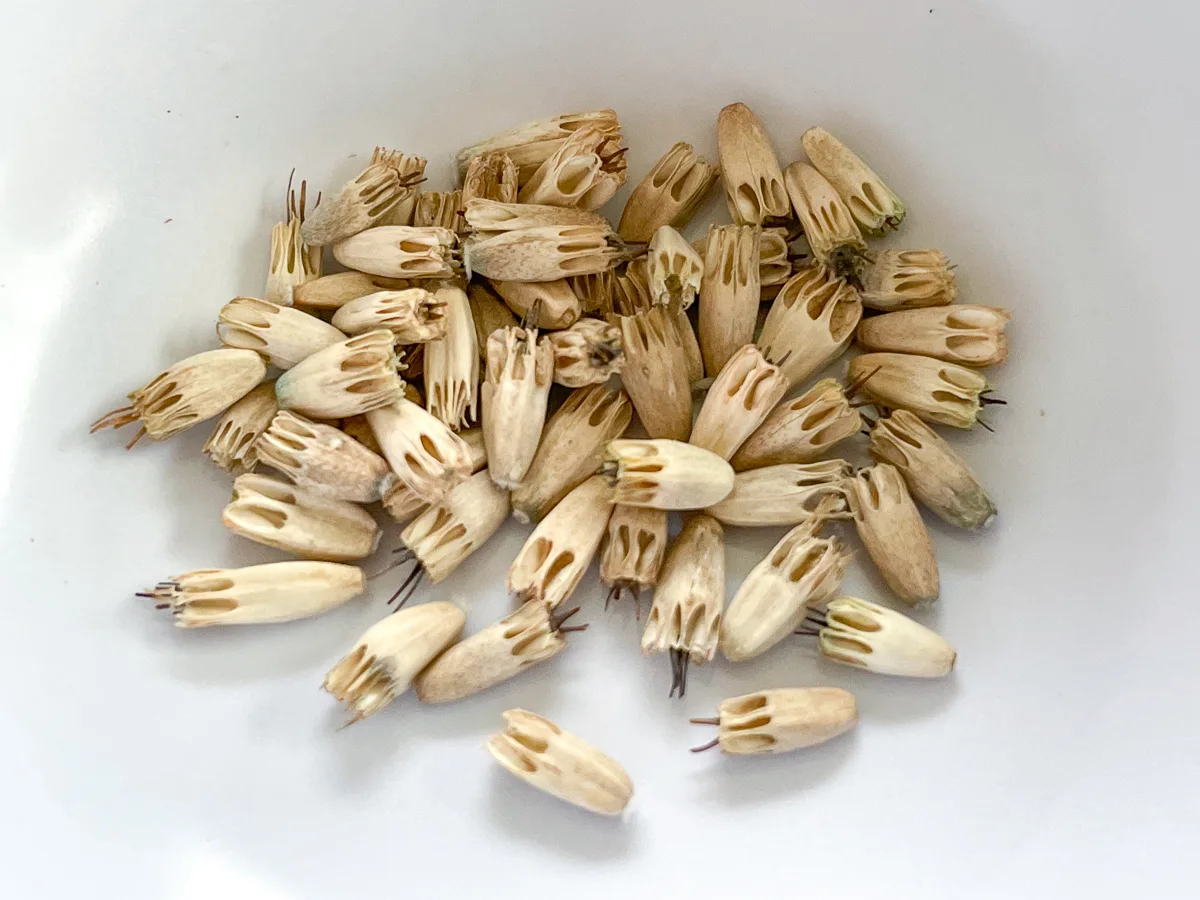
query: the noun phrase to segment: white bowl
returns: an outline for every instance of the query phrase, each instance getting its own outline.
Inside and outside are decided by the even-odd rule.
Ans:
[[[1194,12],[1085,4],[693,3],[213,3],[151,8],[108,0],[11,9],[0,64],[6,126],[0,152],[0,374],[5,409],[0,471],[5,616],[0,631],[6,686],[0,737],[5,821],[0,867],[5,896],[350,898],[385,893],[407,896],[1016,897],[1182,895],[1195,825],[1198,735],[1190,694],[1198,682],[1194,446],[1196,303],[1190,268],[1196,173]],[[944,579],[941,605],[928,617],[959,649],[959,672],[929,684],[876,677],[824,663],[797,642],[747,665],[694,668],[686,700],[668,700],[666,661],[641,659],[629,609],[602,611],[594,575],[578,591],[591,626],[558,661],[460,705],[423,709],[410,694],[373,719],[338,733],[339,711],[318,689],[323,672],[382,611],[382,589],[337,613],[288,626],[180,632],[131,593],[179,570],[276,558],[221,528],[229,481],[198,452],[208,428],[125,453],[119,435],[88,436],[86,425],[168,362],[213,345],[215,311],[232,296],[262,291],[270,224],[282,214],[288,169],[327,189],[354,172],[377,143],[429,155],[432,186],[448,184],[452,151],[497,130],[540,115],[613,105],[626,128],[632,181],[677,138],[715,159],[716,110],[743,99],[762,116],[784,161],[797,156],[801,130],[822,123],[861,151],[911,205],[899,244],[943,248],[957,263],[964,301],[1012,307],[1013,356],[994,378],[1009,407],[992,416],[996,430],[953,437],[995,495],[1001,518],[975,537],[933,526]],[[480,745],[516,704],[542,712],[623,761],[637,785],[638,811],[629,823],[597,820],[532,791],[493,765]],[[707,736],[686,717],[711,714],[718,699],[758,688],[819,683],[849,686],[860,698],[858,732],[811,751],[770,760],[687,753]],[[501,579],[526,530],[514,523],[428,598],[464,596],[473,629],[507,609]],[[780,533],[730,532],[730,580],[734,585]],[[878,595],[879,585],[860,576],[849,588]]]

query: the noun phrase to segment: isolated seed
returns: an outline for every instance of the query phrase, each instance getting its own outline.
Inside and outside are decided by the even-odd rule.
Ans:
[[[493,332],[510,327],[517,327],[518,321],[512,312],[496,294],[481,281],[475,281],[468,285],[467,293],[476,335],[476,341],[480,349],[481,357],[486,362],[486,351],[488,339]]]
[[[767,416],[763,422],[746,440],[730,461],[738,472],[777,464],[813,462],[823,457],[836,445],[858,433],[863,428],[861,415],[850,403],[842,386],[835,379],[821,379],[800,397],[781,402]]]
[[[606,448],[601,470],[615,489],[614,503],[668,510],[702,509],[720,501],[732,491],[734,472],[725,460],[708,450],[681,442],[667,439],[636,440],[622,439],[610,441]]]
[[[898,227],[907,213],[904,204],[858,156],[823,128],[813,127],[804,132],[801,139],[803,149],[815,168],[831,183],[846,204],[857,223],[865,230],[878,234]]]
[[[496,761],[515,776],[542,791],[588,811],[604,815],[618,815],[625,809],[633,795],[633,785],[627,773],[617,762],[594,747],[542,717],[521,709],[509,709],[504,714],[506,729],[488,740],[487,749]]]
[[[509,309],[523,319],[528,319],[531,325],[545,329],[560,329],[569,327],[579,319],[582,311],[580,302],[566,279],[559,279],[554,281],[540,282],[493,281],[492,285]],[[537,316],[530,315],[536,306]]]
[[[359,334],[384,328],[392,332],[397,344],[423,343],[441,339],[446,333],[445,305],[430,291],[420,287],[396,291],[377,292],[350,301],[337,310],[332,320],[336,327],[348,334]]]
[[[791,386],[801,384],[842,354],[848,346],[862,317],[862,305],[856,290],[823,266],[816,265],[802,268],[784,285],[770,307],[758,339],[758,345],[769,360],[776,361]]]
[[[324,689],[345,705],[350,715],[347,726],[377,712],[410,687],[413,678],[436,656],[459,637],[465,624],[465,615],[458,606],[447,602],[427,602],[389,615],[368,629],[348,654],[328,672],[323,685]]]
[[[286,622],[316,616],[336,608],[362,593],[364,588],[364,574],[358,567],[329,562],[289,561],[232,569],[198,570],[171,577],[139,595],[157,600],[157,608],[170,609],[176,626],[182,628]]]
[[[731,356],[710,387],[692,430],[690,443],[711,451],[728,460],[759,426],[788,390],[790,384],[779,367],[768,363],[755,345],[749,343]]]
[[[612,390],[600,385],[592,385],[572,392],[563,404],[547,421],[539,447],[521,485],[512,492],[513,513],[520,521],[537,523],[570,492],[594,474],[601,461],[605,444],[626,432],[632,417],[632,406],[624,390]]]
[[[328,275],[294,286],[290,293],[291,304],[283,300],[284,305],[293,305],[303,309],[336,310],[352,300],[378,292],[404,290],[411,286],[407,279],[387,278],[354,271],[348,271]]]
[[[731,356],[744,345],[752,343],[760,299],[758,258],[760,247],[760,229],[750,226],[723,226],[710,228],[706,244],[704,273],[699,296],[699,341],[706,371],[713,373],[719,372]]]
[[[881,463],[861,470],[847,482],[847,497],[860,539],[886,582],[899,599],[912,606],[931,604],[937,600],[940,590],[938,569],[932,543],[927,530],[898,470],[889,464]]]
[[[586,318],[578,321],[568,329],[552,332],[547,336],[554,359],[554,382],[570,388],[605,383],[611,376],[620,372],[624,362],[620,327],[598,319]]]
[[[622,371],[622,381],[637,411],[644,428],[651,437],[687,440],[692,428],[692,400],[687,358],[675,323],[668,309],[657,305],[647,312],[619,318],[625,362]]]
[[[546,601],[556,608],[572,594],[597,551],[606,528],[612,505],[612,490],[603,477],[593,476],[566,495],[537,525],[509,569],[507,580],[507,590],[516,596],[518,603],[536,600]]]
[[[495,485],[485,472],[479,472],[452,488],[441,502],[418,515],[402,532],[401,539],[433,584],[442,581],[491,537],[509,515],[510,509],[508,493]]]
[[[253,541],[287,551],[308,559],[332,561],[352,561],[370,556],[378,545],[380,534],[377,523],[365,510],[351,502],[326,497],[313,491],[260,475],[248,474],[237,478],[234,483],[232,500],[223,510],[222,521],[226,528]]]
[[[418,698],[425,703],[444,703],[466,698],[513,678],[529,668],[554,657],[567,648],[565,633],[587,629],[585,625],[564,627],[565,617],[556,615],[548,602],[533,600],[524,604],[511,614],[448,648],[416,677],[414,685]]]
[[[669,226],[662,226],[655,234],[649,245],[647,253],[648,281],[651,294],[655,302],[666,305],[675,304],[683,310],[691,306],[699,290],[705,267],[703,259],[677,231]]]
[[[142,387],[128,394],[132,405],[114,410],[92,423],[90,431],[95,432],[104,428],[119,428],[136,421],[140,423],[140,430],[126,446],[130,449],[144,434],[155,440],[164,440],[227,409],[265,379],[266,366],[259,354],[249,350],[222,349],[203,352],[177,362]]]
[[[385,460],[337,428],[308,420],[289,411],[279,411],[258,441],[257,451],[258,460],[284,473],[296,484],[328,497],[364,503],[377,501],[390,489],[397,479]]]
[[[862,389],[867,395],[889,409],[907,409],[926,421],[967,429],[978,423],[981,406],[989,402],[1002,403],[985,396],[990,389],[986,378],[976,370],[929,357],[896,353],[868,353],[857,357],[850,362],[849,375],[852,380],[865,378]]]
[[[369,274],[395,278],[447,278],[453,276],[458,252],[458,241],[454,232],[440,227],[379,226],[343,239],[333,245],[333,255],[341,265]]]
[[[725,555],[723,530],[715,519],[701,514],[690,518],[667,553],[641,642],[643,654],[669,652],[673,675],[670,695],[685,696],[689,663],[701,665],[711,661],[717,647],[725,598]]]
[[[424,345],[424,380],[426,387],[428,411],[455,430],[464,428],[477,419],[480,360],[473,321],[466,293],[458,286],[444,285],[435,290],[434,301],[444,310],[445,336]]]
[[[862,260],[858,270],[861,287],[860,295],[864,306],[875,310],[889,311],[941,306],[954,303],[957,298],[957,288],[953,268],[943,253],[936,250],[884,250],[869,254]]]
[[[509,328],[489,336],[486,379],[481,389],[481,417],[490,477],[500,487],[510,490],[520,485],[537,451],[545,421],[550,390],[554,374],[554,354],[549,340],[543,337],[539,340],[536,328]]]
[[[784,174],[788,195],[804,230],[805,237],[816,260],[840,276],[853,274],[867,248],[859,229],[847,206],[831,184],[816,169],[804,162],[796,162],[788,166]]]
[[[636,613],[640,616],[640,591],[656,586],[666,552],[668,533],[668,513],[663,510],[614,504],[608,524],[600,561],[600,581],[610,587],[606,600],[606,608],[611,599],[619,599],[626,590],[634,595]]]
[[[996,508],[986,492],[965,462],[945,441],[915,415],[905,410],[894,410],[890,415],[877,421],[870,433],[870,452],[877,460],[891,464],[899,470],[913,496],[947,523],[970,530],[988,527],[996,516]]]
[[[515,202],[517,198],[518,186],[517,170],[510,157],[502,151],[493,151],[478,156],[470,161],[463,177],[462,200],[464,207],[475,199],[483,199],[509,203]]]
[[[256,441],[270,423],[278,409],[275,398],[275,386],[273,380],[260,384],[227,409],[214,427],[213,431],[203,448],[203,452],[218,466],[236,476],[254,470],[258,460]]]
[[[837,537],[823,538],[816,536],[823,523],[823,516],[814,516],[791,530],[749,574],[729,604],[722,627],[720,646],[725,658],[734,662],[741,662],[758,656],[791,634],[804,619],[807,609],[828,599],[837,592],[852,557]]]
[[[311,246],[327,245],[384,223],[385,216],[399,203],[411,196],[424,174],[424,159],[416,171],[403,154],[381,153],[377,158],[373,158],[372,163],[357,176],[344,184],[336,195],[317,207],[307,218],[301,230],[304,240]]]
[[[801,464],[782,464],[736,473],[732,491],[725,499],[706,509],[707,513],[726,525],[757,527],[766,526],[792,526],[807,522],[816,515],[827,516],[843,513],[847,510],[842,482],[853,473],[847,461],[835,459]]]
[[[717,127],[720,168],[729,214],[737,224],[762,226],[769,219],[789,218],[791,213],[783,176],[773,148],[757,116],[743,102],[725,106],[719,114]]]
[[[625,252],[606,225],[556,225],[495,232],[477,232],[464,243],[464,263],[469,273],[500,281],[543,282],[603,271],[614,266]]]
[[[821,652],[825,657],[841,663],[881,674],[928,678],[948,675],[953,669],[957,653],[939,634],[898,612],[852,597],[840,597],[830,602],[822,618],[826,624],[818,630],[818,642]]]
[[[427,503],[437,503],[456,485],[467,479],[472,469],[472,454],[469,446],[444,423],[419,406],[404,398],[389,405],[367,413],[368,420],[386,459],[398,478]]]
[[[337,342],[311,355],[281,375],[276,382],[276,398],[281,409],[290,409],[316,419],[336,419],[360,414],[393,402],[403,394],[403,382],[399,376],[392,332],[381,329]]]
[[[771,689],[724,700],[719,704],[717,719],[691,719],[693,723],[719,726],[718,737],[708,744],[692,749],[696,753],[718,745],[723,753],[741,755],[786,752],[820,744],[853,728],[857,722],[856,702],[852,694],[840,688],[817,687]]]
[[[889,351],[924,355],[972,367],[985,367],[1003,362],[1008,354],[1008,340],[1003,331],[1011,315],[1007,310],[984,306],[955,305],[951,306],[905,310],[872,317],[862,322],[857,331],[857,341],[868,350]]]
[[[604,126],[586,125],[571,134],[553,154],[545,160],[521,187],[517,198],[524,203],[535,203],[592,210],[602,207],[625,182],[627,177],[626,149],[620,146],[620,134],[614,135]]]
[[[346,335],[336,327],[300,310],[249,297],[239,297],[222,307],[218,317],[217,336],[226,347],[253,350],[263,355],[270,364],[281,369],[288,369],[320,350],[345,339]]]
[[[680,142],[675,144],[658,160],[645,177],[631,192],[623,210],[617,231],[623,240],[631,242],[648,242],[656,231],[665,224],[680,229],[687,224],[716,181],[719,169],[697,155],[690,144]]]
[[[572,134],[587,126],[599,127],[605,136],[619,142],[622,131],[616,113],[611,108],[595,111],[566,114],[523,124],[459,151],[456,158],[460,175],[464,173],[474,158],[493,151],[503,151],[517,168],[519,184],[527,182],[542,164],[555,153]]]

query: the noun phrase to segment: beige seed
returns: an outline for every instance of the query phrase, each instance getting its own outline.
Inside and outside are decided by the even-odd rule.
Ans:
[[[854,272],[867,248],[857,224],[846,205],[833,187],[816,169],[804,162],[797,162],[788,166],[784,174],[788,195],[804,230],[805,236],[816,260],[829,268],[837,275],[846,275]]]
[[[690,144],[678,141],[655,164],[640,183],[632,190],[624,207],[617,231],[623,240],[631,242],[648,242],[656,231],[665,224],[680,229],[688,223],[716,181],[719,173],[718,168],[698,156]]]
[[[767,359],[777,361],[790,386],[801,384],[842,354],[848,346],[862,317],[862,304],[855,289],[824,267],[818,265],[801,268],[783,287],[773,302],[763,324],[758,343]]]
[[[705,370],[711,373],[719,372],[731,356],[739,349],[753,340],[760,299],[759,267],[760,229],[750,226],[722,226],[709,229],[705,255],[705,268],[699,296],[699,341],[703,356]]]
[[[835,379],[821,379],[800,397],[781,402],[767,416],[763,422],[746,440],[731,461],[736,471],[741,471],[786,463],[805,463],[819,460],[838,444],[858,433],[863,426],[861,415],[850,404],[843,387]]]
[[[848,373],[852,380],[864,379],[861,387],[867,395],[889,409],[907,409],[926,421],[970,430],[978,421],[981,406],[989,400],[985,396],[990,390],[987,379],[977,370],[923,356],[895,353],[867,353],[852,359]]]
[[[530,319],[530,325],[544,329],[567,329],[581,317],[581,303],[566,279],[559,279],[554,281],[542,282],[492,281],[493,287],[510,310],[523,319],[530,317],[532,309],[537,308],[536,323]]]
[[[519,183],[523,184],[528,181],[541,165],[557,151],[573,133],[587,126],[597,126],[607,137],[620,141],[621,127],[616,113],[611,108],[593,111],[567,114],[525,123],[459,151],[455,158],[460,175],[464,173],[473,159],[488,152],[503,151],[517,168]]]
[[[620,146],[620,134],[612,135],[609,129],[602,126],[585,125],[567,137],[560,147],[523,183],[517,198],[524,203],[535,203],[589,210],[598,209],[611,199],[627,178],[626,148]]]
[[[385,154],[374,160],[357,176],[344,184],[336,195],[317,206],[301,227],[301,233],[306,243],[313,246],[328,245],[378,225],[385,224],[385,217],[397,204],[411,196],[423,176],[424,165],[416,173],[404,162],[407,158],[400,154]]]
[[[554,359],[554,382],[570,388],[605,383],[611,376],[620,372],[624,362],[620,327],[598,319],[583,318],[567,329],[553,332],[547,336]]]
[[[325,424],[313,422],[289,411],[279,411],[258,441],[257,454],[259,461],[284,473],[297,485],[328,497],[363,503],[378,501],[393,485],[397,479],[385,460],[337,428]]]
[[[480,359],[474,323],[466,293],[459,286],[444,284],[434,292],[434,302],[442,307],[445,321],[445,336],[424,345],[424,380],[426,387],[428,411],[455,430],[463,429],[477,419]]]
[[[416,559],[426,575],[436,584],[451,574],[474,552],[489,540],[508,516],[510,511],[508,492],[496,486],[485,472],[478,472],[452,488],[439,503],[424,510],[401,532],[401,541]]]
[[[818,631],[818,643],[821,653],[831,660],[881,674],[928,678],[948,675],[953,670],[957,654],[940,635],[898,612],[854,597],[839,597],[829,603],[824,618],[827,624]]]
[[[549,340],[543,336],[539,341],[537,329],[509,328],[489,336],[486,378],[481,390],[481,419],[488,460],[488,471],[493,482],[509,491],[520,485],[537,451],[545,421],[550,390],[554,374],[554,354]]]
[[[610,587],[606,603],[628,591],[634,595],[635,603],[640,603],[640,592],[657,584],[667,547],[668,533],[668,513],[663,510],[614,504],[608,524],[600,562],[600,581]]]
[[[344,266],[372,275],[396,278],[447,278],[452,276],[457,263],[458,241],[454,232],[440,227],[379,226],[343,239],[333,245],[333,256]]]
[[[944,254],[936,250],[885,250],[869,254],[859,267],[858,274],[861,284],[860,296],[865,307],[878,310],[889,311],[951,305],[957,298],[957,287],[953,268]]]
[[[843,513],[847,510],[842,482],[853,472],[848,462],[834,459],[802,464],[782,464],[736,473],[731,494],[705,511],[723,524],[752,527],[773,526],[794,526],[808,521],[815,516],[829,516]]]
[[[725,459],[731,458],[745,440],[756,430],[788,390],[790,384],[780,368],[767,362],[756,345],[747,344],[731,356],[710,387],[692,430],[690,443],[711,451]]]
[[[258,460],[256,443],[258,438],[270,423],[278,409],[275,397],[275,386],[273,380],[260,384],[227,409],[218,421],[203,448],[203,452],[219,467],[235,475],[243,474],[254,470]]]
[[[615,490],[614,503],[668,510],[702,509],[718,502],[730,493],[734,480],[733,470],[725,460],[708,450],[681,442],[667,439],[634,440],[621,439],[610,441],[606,447],[601,470]]]
[[[1007,358],[1009,346],[1004,330],[1011,316],[1008,310],[984,306],[955,305],[898,311],[864,320],[858,328],[857,341],[868,350],[919,354],[972,367],[985,367],[1001,363]]]
[[[619,318],[625,362],[622,371],[622,381],[646,431],[652,438],[688,439],[692,425],[692,402],[688,362],[676,325],[667,307],[656,306],[647,312]]]
[[[363,413],[392,403],[403,395],[403,382],[398,373],[398,361],[394,352],[394,340],[391,331],[382,329],[336,342],[309,356],[281,375],[276,382],[276,398],[281,409],[290,409],[316,419],[338,419]]]
[[[736,103],[724,107],[719,114],[717,127],[720,168],[729,214],[737,224],[762,226],[768,220],[790,217],[791,212],[781,170],[775,153],[759,119],[744,103]]]
[[[270,364],[280,369],[288,369],[325,347],[346,339],[347,335],[336,327],[300,310],[254,298],[238,297],[223,306],[218,315],[217,335],[222,344],[228,347],[253,350],[263,355]]]
[[[898,227],[907,213],[904,204],[858,156],[822,127],[812,127],[803,133],[801,140],[804,151],[813,165],[833,186],[844,201],[856,221],[863,229],[877,234]]]
[[[853,728],[858,723],[855,697],[844,689],[829,687],[771,689],[724,700],[719,705],[717,719],[691,719],[693,723],[719,725],[718,737],[708,744],[693,749],[696,753],[718,745],[723,753],[738,755],[787,752],[823,743]]]
[[[470,161],[463,177],[462,199],[464,207],[475,199],[483,199],[509,203],[516,202],[518,187],[518,180],[516,167],[510,157],[502,151],[491,151],[476,157]]]

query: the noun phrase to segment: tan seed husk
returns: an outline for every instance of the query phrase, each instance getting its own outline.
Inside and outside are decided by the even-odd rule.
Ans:
[[[947,676],[953,669],[957,654],[948,642],[935,632],[898,612],[854,597],[839,597],[830,602],[824,616],[826,623],[818,632],[818,645],[823,656],[834,661],[881,674],[926,678]]]
[[[381,329],[337,342],[309,356],[281,375],[276,382],[276,397],[280,408],[293,410],[315,419],[338,419],[367,412],[393,402],[403,394],[403,382],[398,373],[399,363],[395,355],[392,332]]]
[[[567,114],[525,123],[459,151],[456,158],[460,175],[464,173],[473,159],[488,152],[503,151],[517,168],[519,184],[527,182],[542,164],[556,152],[573,133],[586,126],[598,126],[605,135],[619,141],[621,130],[616,112],[610,109]]]
[[[258,440],[257,453],[259,461],[280,471],[299,486],[329,497],[363,503],[378,501],[398,480],[385,460],[336,427],[309,420],[289,411],[280,410]]]
[[[385,223],[385,217],[397,204],[412,195],[423,176],[424,162],[415,174],[403,155],[386,155],[376,159],[354,178],[344,184],[336,195],[316,207],[303,224],[301,234],[305,242],[311,246],[328,245],[368,229]]]
[[[957,287],[953,268],[944,254],[936,250],[884,250],[869,254],[861,263],[858,269],[863,305],[869,308],[884,311],[890,311],[942,306],[954,303],[957,298]]]
[[[603,271],[612,267],[623,257],[624,250],[606,225],[553,225],[498,232],[477,232],[464,244],[464,263],[469,273],[495,280],[523,282],[546,282],[573,276]]]
[[[656,306],[647,312],[619,318],[625,361],[622,371],[622,380],[647,434],[654,438],[668,438],[683,441],[690,435],[692,424],[692,403],[688,364],[677,326],[666,307]]]
[[[763,225],[773,219],[786,219],[791,213],[783,176],[775,153],[759,119],[744,103],[734,103],[723,108],[719,114],[717,127],[720,168],[729,214],[740,225]]]
[[[755,527],[772,526],[793,526],[807,522],[816,516],[826,518],[845,513],[847,508],[843,483],[853,472],[848,462],[836,459],[800,464],[780,464],[736,473],[732,490],[726,498],[707,509],[707,513],[726,525]]]
[[[724,754],[743,755],[783,753],[820,744],[854,728],[857,723],[857,710],[854,695],[840,688],[828,687],[770,689],[725,700],[720,703],[718,719],[691,719],[693,723],[719,725],[718,737],[712,743],[692,750],[701,751],[717,745]]]
[[[434,293],[434,301],[442,307],[445,321],[445,335],[441,338],[424,344],[424,381],[426,389],[428,411],[455,430],[461,430],[477,419],[480,358],[473,318],[465,290],[454,285],[442,284]]]
[[[367,413],[367,418],[386,459],[399,479],[427,503],[437,503],[455,486],[468,478],[473,468],[473,454],[467,443],[443,422],[418,405],[402,398],[387,406]]]
[[[853,380],[865,379],[862,389],[869,397],[888,409],[907,409],[927,421],[967,429],[972,428],[978,421],[982,395],[989,391],[988,381],[979,371],[929,357],[896,353],[868,353],[857,357],[850,362],[849,377]]]
[[[600,579],[603,584],[610,586],[609,599],[620,596],[623,591],[631,591],[637,601],[641,591],[656,586],[666,552],[668,540],[668,515],[666,511],[618,504],[613,506],[601,555],[600,566]]]
[[[622,239],[629,242],[648,242],[659,228],[666,224],[678,229],[688,223],[716,181],[719,169],[698,156],[690,144],[678,141],[655,164],[640,183],[632,190],[624,207],[617,231]]]
[[[762,423],[746,440],[730,461],[738,472],[776,464],[813,462],[823,457],[836,445],[858,433],[863,427],[861,414],[850,403],[843,388],[836,380],[827,378],[819,381],[801,396],[781,402],[767,416]]]
[[[857,341],[868,350],[919,354],[972,367],[985,367],[1001,363],[1007,358],[1009,346],[1004,330],[1011,316],[1008,310],[992,307],[955,304],[951,306],[904,310],[873,317],[863,321],[857,330]]]
[[[813,165],[833,186],[844,201],[857,223],[865,230],[872,233],[880,233],[899,227],[906,214],[906,207],[870,167],[865,164],[857,155],[822,127],[812,127],[803,133],[801,140],[804,151]]]
[[[784,174],[788,195],[804,230],[804,234],[815,259],[839,275],[847,275],[855,272],[867,248],[857,225],[845,203],[826,179],[812,166],[803,162],[796,162],[788,166]]]
[[[586,125],[572,133],[555,152],[522,185],[517,198],[524,203],[536,203],[590,210],[598,209],[611,199],[627,178],[626,148],[620,147],[620,134],[613,136],[603,127]]]
[[[692,429],[690,443],[711,451],[724,459],[730,459],[741,445],[759,426],[788,390],[790,385],[780,368],[766,361],[761,351],[754,344],[747,344],[731,356],[710,387]]]
[[[275,398],[275,386],[273,380],[260,384],[227,409],[218,421],[203,448],[203,452],[218,466],[236,476],[253,471],[258,461],[256,443],[258,438],[270,423],[278,409]]]
[[[554,359],[554,382],[570,388],[577,388],[592,384],[601,384],[620,372],[624,362],[620,327],[598,319],[583,318],[567,329],[553,332],[547,336]]]
[[[761,233],[757,227],[730,225],[710,228],[705,249],[705,268],[699,296],[698,335],[706,372],[717,373],[738,349],[753,342],[759,303],[760,290],[758,260]]]
[[[432,583],[438,583],[455,571],[468,557],[490,539],[509,515],[510,507],[507,490],[497,487],[485,472],[478,472],[452,488],[438,504],[428,507],[411,521],[401,534],[401,541],[415,557]]]
[[[539,341],[537,329],[517,327],[495,332],[489,337],[486,376],[481,392],[481,419],[488,460],[489,475],[496,484],[508,490],[520,486],[538,447],[545,421],[550,390],[554,374],[554,354],[549,340],[543,336]]]
[[[294,286],[291,291],[291,305],[304,309],[335,310],[355,299],[382,291],[395,291],[407,289],[412,286],[407,279],[386,278],[353,271],[348,271],[328,275]]]
[[[772,303],[758,338],[758,344],[767,358],[777,362],[791,386],[801,384],[845,352],[862,317],[862,304],[856,290],[822,265],[802,267],[783,287]]]
[[[432,291],[420,287],[396,291],[381,291],[352,300],[336,311],[332,319],[333,324],[347,334],[358,334],[383,328],[391,331],[397,344],[425,343],[443,338],[446,332],[445,305]]]
[[[614,486],[614,503],[668,510],[702,509],[721,501],[733,488],[734,472],[724,459],[708,450],[681,442],[667,439],[617,439],[606,446],[601,470]]]
[[[518,179],[517,170],[510,157],[502,151],[493,151],[478,156],[471,160],[463,177],[462,199],[464,206],[472,200],[482,199],[508,203],[516,202],[518,190]]]
[[[412,223],[414,227],[438,227],[450,230],[461,236],[469,231],[464,215],[464,201],[460,190],[440,192],[422,192],[417,196],[413,212]]]
[[[560,279],[555,281],[539,282],[493,281],[492,287],[510,309],[523,319],[527,319],[536,305],[538,311],[535,322],[529,322],[536,327],[544,329],[561,329],[569,327],[577,321],[581,314],[581,304],[567,280]]]
[[[458,259],[458,240],[454,232],[441,227],[381,226],[348,237],[333,245],[333,256],[344,266],[373,275],[397,278],[447,278],[453,275]]]
[[[222,344],[228,347],[253,350],[261,354],[272,365],[280,369],[287,369],[322,349],[345,339],[347,335],[334,326],[300,310],[250,297],[237,297],[220,309],[218,317],[217,335]]]

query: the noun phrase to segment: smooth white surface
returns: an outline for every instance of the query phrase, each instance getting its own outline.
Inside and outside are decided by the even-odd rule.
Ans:
[[[1194,896],[1191,857],[1200,830],[1196,565],[1194,213],[1198,181],[1196,15],[1175,4],[918,2],[355,4],[300,2],[163,4],[46,2],[10,10],[0,37],[0,398],[0,572],[3,577],[0,892],[7,897],[209,898],[755,896],[952,898]],[[601,612],[594,574],[579,588],[592,629],[553,665],[461,705],[423,710],[410,695],[374,719],[337,734],[334,703],[316,690],[324,671],[381,611],[381,596],[318,620],[264,629],[177,632],[130,593],[178,570],[275,558],[224,533],[218,518],[229,483],[198,454],[208,428],[126,454],[113,434],[88,439],[86,425],[165,364],[211,345],[216,309],[233,295],[262,290],[270,222],[281,213],[288,168],[327,188],[353,172],[376,142],[429,156],[436,187],[456,147],[530,117],[611,104],[626,125],[633,181],[676,138],[714,158],[716,110],[745,99],[763,116],[783,158],[797,155],[800,131],[820,122],[860,150],[911,205],[901,242],[942,247],[958,263],[964,301],[1012,306],[1014,354],[996,378],[1010,408],[992,416],[998,430],[955,439],[994,491],[1002,517],[978,539],[934,529],[945,581],[941,609],[928,617],[960,650],[957,676],[934,684],[882,679],[821,662],[797,643],[746,666],[694,669],[686,701],[668,701],[666,660],[641,660],[629,611]],[[539,710],[624,763],[637,785],[638,812],[628,824],[594,819],[529,790],[490,763],[480,744],[513,704]],[[723,697],[760,687],[827,682],[859,693],[858,733],[804,754],[754,761],[686,753],[708,733],[685,722]],[[515,523],[431,598],[464,595],[473,629],[502,612],[501,575],[525,534]],[[731,585],[765,552],[776,531],[730,536]]]

